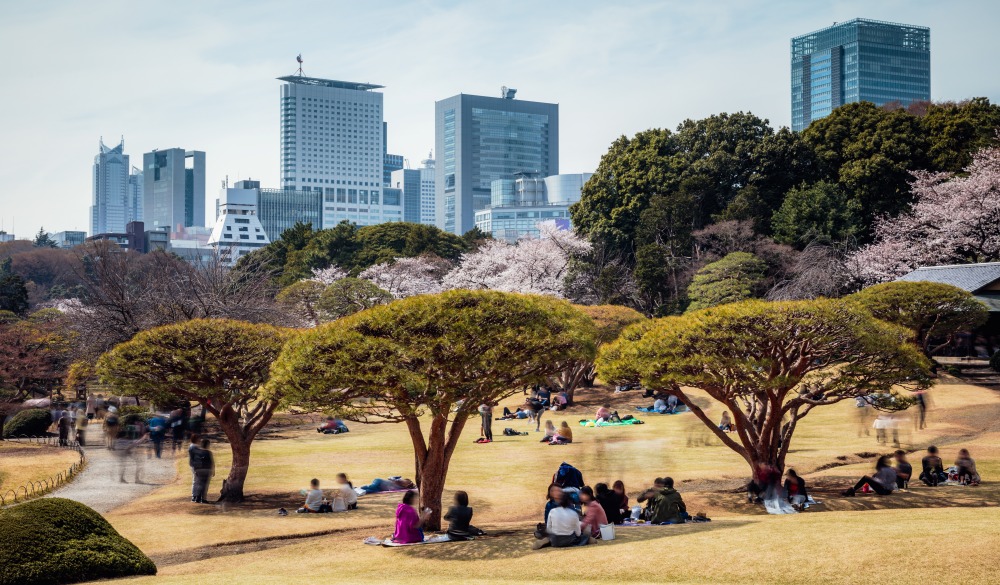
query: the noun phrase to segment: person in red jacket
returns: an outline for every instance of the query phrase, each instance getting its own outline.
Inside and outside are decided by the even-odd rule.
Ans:
[[[579,490],[581,503],[585,506],[583,517],[581,520],[581,528],[584,534],[588,534],[595,538],[600,538],[600,525],[609,523],[604,509],[596,499],[592,487],[585,486]]]

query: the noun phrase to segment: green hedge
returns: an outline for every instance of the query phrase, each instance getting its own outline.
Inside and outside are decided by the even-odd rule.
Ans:
[[[51,414],[47,409],[27,409],[19,412],[12,417],[4,426],[4,430],[3,434],[4,438],[23,436],[45,436],[52,421]]]
[[[59,585],[101,579],[156,574],[155,564],[134,545],[122,536],[98,513],[85,505],[63,498],[43,498],[0,510],[0,585]]]

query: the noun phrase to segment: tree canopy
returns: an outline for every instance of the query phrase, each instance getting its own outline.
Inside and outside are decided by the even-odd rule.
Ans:
[[[296,403],[335,410],[347,418],[364,422],[405,422],[413,445],[421,505],[432,509],[428,529],[440,527],[441,496],[450,460],[467,420],[482,403],[493,403],[556,372],[558,362],[594,355],[594,327],[590,320],[567,302],[547,297],[487,291],[456,290],[438,294],[411,297],[373,308],[293,336],[274,365],[269,387],[284,392]]]
[[[988,308],[967,291],[943,283],[897,281],[872,286],[850,296],[871,312],[876,318],[905,327],[912,332],[911,341],[929,356],[937,349],[950,343],[956,333],[972,331],[986,322],[989,316]],[[938,347],[931,346],[934,341],[941,342]]]
[[[732,252],[721,259],[706,265],[696,273],[688,290],[690,300],[689,311],[760,297],[764,294],[763,286],[767,264],[755,255],[744,252]]]
[[[909,340],[911,333],[903,327],[876,320],[855,301],[825,300],[777,302],[747,301],[632,325],[617,341],[601,349],[596,365],[601,378],[610,381],[640,381],[648,387],[676,395],[726,445],[742,456],[755,471],[761,465],[772,465],[782,469],[798,422],[815,408],[830,405],[853,397],[870,396],[880,408],[902,408],[910,402],[896,393],[900,388],[919,389],[927,386],[929,362]],[[716,405],[730,411],[737,433],[724,433],[694,399],[688,388],[702,390]]]
[[[204,406],[216,419],[230,444],[232,465],[220,499],[228,501],[243,500],[243,488],[250,461],[250,447],[255,437],[267,424],[283,399],[279,388],[263,394],[263,384],[267,381],[270,368],[288,337],[288,331],[267,325],[224,319],[196,319],[181,323],[153,328],[139,333],[132,339],[115,347],[98,360],[96,370],[101,379],[122,393],[144,397],[160,404],[173,404],[180,400],[193,401]]]

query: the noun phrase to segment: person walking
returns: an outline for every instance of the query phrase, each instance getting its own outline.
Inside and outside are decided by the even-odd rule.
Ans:
[[[63,412],[57,422],[58,434],[58,445],[64,447],[69,445],[68,439],[71,423],[68,413]]]
[[[162,416],[156,415],[149,421],[149,438],[152,443],[155,456],[158,460],[161,458],[163,443],[166,437],[167,422]]]
[[[211,442],[207,439],[202,439],[199,446],[194,449],[193,452],[189,450],[190,456],[189,455],[193,473],[192,498],[192,502],[199,503],[205,503],[210,480],[214,476],[215,472],[214,457],[209,447]]]
[[[493,441],[492,430],[492,419],[493,407],[490,402],[485,402],[478,407],[478,411],[481,416],[481,430],[482,438],[477,442],[484,443],[490,443]]]

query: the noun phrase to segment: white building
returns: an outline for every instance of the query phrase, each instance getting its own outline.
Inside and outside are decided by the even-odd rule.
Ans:
[[[435,160],[429,157],[423,160],[420,170],[421,200],[420,223],[428,225],[436,225],[435,188]]]
[[[403,221],[431,225],[435,225],[436,221],[434,210],[435,194],[435,178],[434,159],[424,159],[422,169],[404,169],[392,171],[390,177],[389,187],[394,190],[398,190],[403,204]]]
[[[207,243],[213,247],[223,264],[233,266],[241,256],[265,246],[270,242],[257,215],[258,189],[226,188],[220,196],[218,217]]]
[[[99,152],[94,159],[92,178],[92,204],[90,208],[90,228],[92,234],[111,233],[124,233],[126,224],[132,221],[142,221],[142,173],[130,175],[129,156],[124,153],[124,139],[118,146],[111,148],[103,144],[103,139],[99,143]],[[136,198],[136,184],[138,184],[138,198]]]
[[[332,227],[343,220],[368,225],[403,219],[403,208],[400,191],[393,189],[383,191],[385,154],[383,127],[383,95],[376,91],[384,86],[293,75],[279,78],[283,83],[280,94],[281,136],[281,189],[323,193],[322,228]]]
[[[491,205],[475,213],[475,225],[483,232],[490,234],[495,238],[513,243],[523,237],[539,237],[538,223],[545,221],[554,221],[561,229],[572,229],[569,206],[580,200],[582,188],[593,173],[551,175],[543,179],[529,176],[522,176],[515,179],[498,179],[491,182]]]

